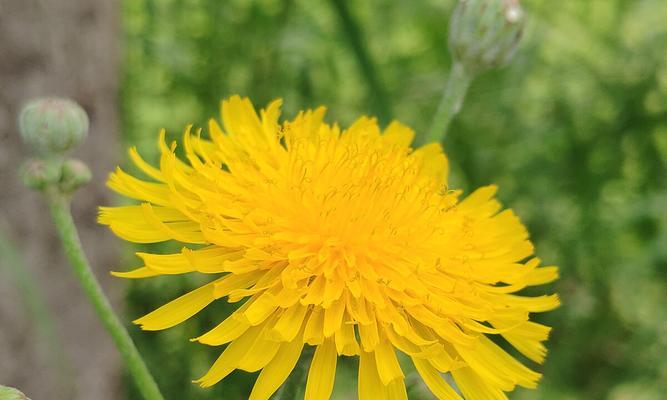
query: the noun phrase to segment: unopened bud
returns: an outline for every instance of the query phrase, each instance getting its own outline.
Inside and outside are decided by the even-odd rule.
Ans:
[[[21,168],[20,174],[24,184],[28,187],[32,189],[40,190],[44,189],[47,185],[55,183],[60,180],[61,172],[60,164],[41,160],[31,159],[24,163]]]
[[[0,400],[29,400],[23,393],[18,390],[13,388],[0,385]]]
[[[460,0],[452,16],[449,35],[449,46],[455,60],[461,63],[469,73],[477,73],[507,64],[511,59],[517,48],[523,32],[525,22],[524,13],[518,0]]]
[[[61,98],[41,98],[29,102],[23,109],[19,118],[19,128],[24,141],[32,147],[39,154],[43,156],[58,156],[79,145],[86,136],[89,126],[88,118],[84,110],[76,103],[70,100]]]
[[[59,186],[62,192],[70,193],[91,181],[92,175],[90,169],[81,161],[73,159],[69,159],[64,162],[62,166],[60,181]]]

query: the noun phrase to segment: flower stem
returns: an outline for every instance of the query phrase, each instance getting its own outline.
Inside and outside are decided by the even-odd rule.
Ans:
[[[49,207],[66,255],[73,269],[75,275],[93,306],[95,311],[105,327],[112,337],[119,351],[126,366],[133,378],[140,392],[146,400],[164,400],[153,378],[128,333],[114,312],[107,298],[104,294],[90,267],[89,263],[81,245],[77,230],[72,218],[69,199],[55,187],[49,187],[44,191]]]
[[[448,127],[452,119],[460,110],[473,76],[465,70],[465,67],[459,62],[454,62],[450,71],[446,85],[439,105],[433,119],[428,133],[423,142],[425,143],[436,142],[441,142],[444,138],[447,132]]]

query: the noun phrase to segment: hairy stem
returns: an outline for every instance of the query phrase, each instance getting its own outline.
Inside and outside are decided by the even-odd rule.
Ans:
[[[423,143],[440,142],[444,139],[449,125],[452,119],[460,110],[473,76],[467,72],[462,64],[458,62],[454,62],[450,71],[446,85],[442,95],[440,103],[433,118],[431,126],[426,137],[424,138]]]
[[[75,275],[105,328],[109,332],[122,356],[125,365],[132,376],[140,392],[146,400],[164,400],[153,378],[128,333],[114,312],[107,298],[104,294],[90,267],[88,260],[82,248],[78,233],[71,214],[69,199],[55,187],[49,187],[44,192],[66,256],[71,265]]]

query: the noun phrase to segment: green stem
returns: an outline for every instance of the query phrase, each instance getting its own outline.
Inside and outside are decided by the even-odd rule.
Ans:
[[[387,122],[392,113],[390,100],[380,80],[377,70],[363,39],[360,27],[348,7],[347,0],[330,0],[342,26],[342,31],[345,35],[359,65],[361,72],[368,84],[372,95],[371,98],[375,106],[375,110],[381,122]]]
[[[303,397],[305,392],[305,388],[310,364],[314,353],[314,347],[310,346],[306,346],[303,351],[301,356],[296,366],[286,381],[281,387],[274,397],[275,400],[295,400]]]
[[[119,351],[126,366],[143,396],[147,400],[164,400],[155,382],[128,333],[114,312],[107,298],[103,292],[91,269],[82,247],[71,213],[69,199],[55,187],[48,187],[44,192],[55,224],[64,249],[65,254],[71,265],[75,274],[98,316],[113,339]]]
[[[428,133],[423,142],[425,143],[440,142],[444,139],[449,125],[452,119],[460,110],[473,77],[470,73],[467,72],[462,64],[458,62],[454,62],[450,71],[446,85],[439,105],[433,118],[431,126]]]

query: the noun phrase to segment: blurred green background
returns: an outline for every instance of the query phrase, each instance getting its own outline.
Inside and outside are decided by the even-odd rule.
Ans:
[[[499,183],[502,202],[515,209],[529,228],[543,262],[560,266],[562,278],[555,284],[564,306],[538,319],[554,326],[547,362],[541,369],[545,375],[538,391],[515,391],[513,399],[667,399],[667,22],[667,1],[578,0],[548,1],[523,1],[530,20],[519,52],[510,66],[483,75],[473,83],[461,114],[454,121],[444,145],[452,162],[453,185],[468,191],[485,183]],[[122,138],[124,146],[137,145],[144,155],[154,158],[157,131],[164,126],[175,139],[188,122],[203,126],[209,117],[218,117],[219,99],[236,93],[250,97],[259,107],[280,96],[285,100],[284,115],[289,118],[302,108],[328,105],[328,120],[348,123],[361,114],[378,115],[384,124],[394,117],[421,132],[428,128],[450,66],[446,37],[453,1],[381,1],[229,0],[125,0],[122,9]],[[245,399],[255,376],[238,372],[207,391],[189,382],[203,374],[220,351],[186,341],[216,324],[227,311],[224,304],[217,304],[177,328],[157,333],[132,332],[168,399]],[[137,317],[199,284],[198,277],[169,277],[127,283],[128,316]],[[355,363],[341,369],[336,385],[336,398],[355,398]],[[126,248],[125,266],[138,264],[132,254],[137,248]],[[411,390],[411,398],[428,398],[418,386]],[[360,59],[354,47],[360,44],[367,57]],[[129,398],[140,399],[129,386]],[[341,12],[341,4],[346,4],[349,15]]]

